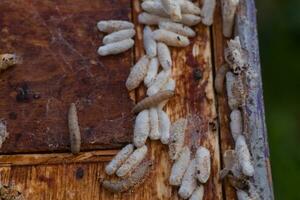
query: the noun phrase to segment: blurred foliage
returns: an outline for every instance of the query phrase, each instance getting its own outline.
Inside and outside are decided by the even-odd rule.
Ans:
[[[266,113],[266,117],[269,139],[275,198],[279,200],[300,200],[300,193],[297,186],[300,182],[300,88],[300,67],[299,63],[300,59],[300,0],[257,0],[256,2],[258,13],[258,26],[260,45],[260,50],[263,78]]]

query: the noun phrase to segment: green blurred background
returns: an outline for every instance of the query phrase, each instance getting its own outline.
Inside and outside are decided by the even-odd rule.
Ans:
[[[300,200],[300,191],[299,187],[300,183],[300,115],[300,42],[300,0],[257,0],[256,2],[258,13],[258,26],[263,82],[267,124],[269,139],[275,198],[281,200]]]

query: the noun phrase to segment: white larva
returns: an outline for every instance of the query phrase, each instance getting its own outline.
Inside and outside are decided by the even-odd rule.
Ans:
[[[196,173],[197,179],[202,183],[206,183],[209,178],[211,169],[210,154],[209,150],[204,147],[199,147],[196,152],[195,159],[197,172]]]
[[[168,80],[170,76],[171,72],[170,70],[166,71],[162,71],[158,74],[156,78],[151,85],[147,90],[147,95],[150,96],[154,95],[155,94],[160,91],[160,90]]]
[[[144,79],[144,83],[147,87],[148,88],[149,88],[155,79],[157,75],[158,72],[159,64],[158,60],[155,56],[155,58],[151,58],[150,62],[148,66],[148,70],[145,78]]]
[[[190,1],[186,0],[179,0],[180,4],[181,12],[184,14],[190,14],[199,15],[201,14],[201,10],[197,5]]]
[[[149,26],[145,26],[143,33],[143,40],[144,48],[146,52],[147,55],[151,58],[156,56],[157,54],[157,44],[153,37],[153,33],[150,27]]]
[[[237,137],[242,134],[242,117],[241,112],[237,109],[236,109],[232,111],[230,115],[231,122],[230,123],[230,127],[231,133],[235,141],[236,141]]]
[[[201,17],[191,14],[183,14],[182,16],[181,23],[188,26],[194,26],[200,23],[201,21]]]
[[[5,70],[10,67],[19,63],[20,61],[20,59],[14,54],[1,54],[0,57],[0,71]]]
[[[148,149],[146,145],[143,146],[135,150],[127,159],[121,166],[118,170],[117,169],[116,175],[120,177],[124,177],[126,175],[130,172],[134,170],[143,160],[145,157],[147,153]]]
[[[167,70],[171,68],[172,66],[172,62],[171,53],[169,48],[166,44],[162,43],[158,43],[157,46],[158,58],[160,65],[164,68],[162,69]]]
[[[199,185],[201,186],[197,186],[193,193],[192,192],[192,196],[188,199],[191,200],[202,200],[204,195],[204,189],[203,185]]]
[[[4,141],[5,141],[9,134],[7,131],[7,127],[6,123],[2,120],[0,120],[0,148],[1,148]]]
[[[242,170],[243,174],[250,177],[254,175],[254,168],[251,161],[251,156],[248,147],[246,143],[245,138],[243,135],[239,135],[237,139],[235,145],[235,150],[237,154],[238,160]]]
[[[231,37],[234,23],[234,18],[238,4],[239,4],[239,0],[222,0],[222,11],[223,29],[223,35],[226,37]]]
[[[144,12],[143,12],[138,15],[138,19],[139,23],[149,25],[156,25],[161,21],[171,21],[170,19],[158,16],[159,15],[155,15]]]
[[[134,43],[134,40],[130,39],[126,39],[124,40],[104,45],[105,46],[100,46],[97,52],[101,56],[113,55],[121,53],[126,51],[133,47]]]
[[[135,34],[135,30],[133,29],[124,29],[126,30],[122,30],[115,32],[111,33],[107,35],[103,38],[103,44],[108,44],[121,41],[123,40],[132,38]]]
[[[213,24],[214,12],[216,5],[216,0],[203,0],[203,5],[201,10],[201,14],[203,18],[202,19],[202,23],[208,26],[212,25]]]
[[[138,114],[135,121],[134,132],[134,136],[133,140],[134,144],[136,147],[140,147],[144,145],[145,144],[150,132],[150,119],[149,112],[148,110],[144,110]]]
[[[231,72],[229,70],[226,75],[226,87],[228,100],[228,104],[231,110],[237,109],[243,105],[244,100],[244,91],[242,82],[239,76],[235,75]]]
[[[187,169],[190,162],[190,155],[191,153],[189,147],[185,146],[182,150],[179,155],[179,157],[174,163],[172,167],[171,172],[169,179],[169,181],[170,185],[177,186],[179,186],[180,185],[185,172]]]
[[[181,185],[179,189],[178,193],[181,198],[186,199],[190,197],[195,189],[196,189],[197,185],[197,181],[195,175],[196,171],[195,160],[192,160],[189,164],[189,166],[184,175],[182,181]]]
[[[185,132],[187,125],[188,120],[184,118],[180,118],[172,124],[170,133],[171,132],[169,144],[169,155],[171,160],[175,160],[179,157],[179,153],[180,153],[184,145],[185,137]]]
[[[142,9],[147,12],[151,14],[160,16],[164,17],[168,17],[169,16],[165,11],[160,1],[144,1],[141,5]]]
[[[190,43],[189,39],[186,37],[175,33],[167,30],[162,29],[158,29],[153,32],[153,37],[156,41],[165,43],[166,45],[176,47],[185,47],[189,45]]]
[[[110,175],[114,174],[117,170],[124,162],[130,155],[133,151],[134,150],[134,146],[132,144],[128,144],[120,151],[117,154],[110,162],[105,168],[105,172],[109,175]]]
[[[181,10],[179,2],[175,0],[161,0],[162,5],[165,11],[173,21],[180,21],[182,17],[181,14]]]
[[[248,193],[242,190],[237,189],[239,190],[236,191],[237,197],[237,199],[240,200],[253,200],[248,194]]]
[[[75,103],[71,103],[68,114],[68,121],[69,133],[70,137],[71,151],[73,154],[77,154],[80,152],[81,140],[80,128],[79,128],[77,112]]]
[[[121,30],[128,29],[132,29],[134,28],[134,24],[130,22],[122,20],[108,20],[106,21],[99,21],[97,24],[98,29],[102,32],[110,33]]]
[[[159,28],[162,29],[174,32],[174,33],[188,37],[194,37],[196,34],[194,30],[189,27],[179,23],[171,22],[160,22],[159,24]]]
[[[171,91],[175,91],[176,83],[176,81],[174,79],[170,78],[169,79],[166,83],[162,88],[161,91],[165,91],[166,90]],[[159,109],[163,109],[163,107],[167,104],[168,100],[164,100],[166,101],[161,102],[158,106]]]
[[[152,140],[156,140],[160,139],[161,135],[159,129],[159,122],[157,109],[154,107],[153,107],[149,109],[150,125],[150,131],[149,138]]]
[[[146,75],[148,70],[149,58],[145,55],[146,56],[142,56],[138,61],[132,68],[126,82],[126,86],[129,91],[133,90],[133,89],[137,88],[144,79]]]
[[[169,143],[170,133],[170,129],[171,123],[169,117],[166,112],[160,109],[158,109],[159,128],[160,134],[161,134],[161,138],[160,139],[163,144],[167,144]]]

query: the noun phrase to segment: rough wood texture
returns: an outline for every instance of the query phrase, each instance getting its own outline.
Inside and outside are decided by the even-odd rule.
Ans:
[[[119,147],[131,140],[133,117],[130,112],[133,105],[124,86],[131,64],[131,51],[115,56],[99,57],[96,52],[104,35],[97,30],[96,25],[100,19],[130,19],[131,13],[130,0],[111,1],[105,0],[90,1],[80,0],[53,1],[47,0],[43,1],[3,0],[0,3],[0,53],[15,52],[23,57],[23,63],[1,74],[0,91],[1,100],[0,105],[0,116],[7,122],[10,135],[1,149],[2,153],[65,151],[69,150],[69,137],[67,125],[67,113],[70,102],[75,102],[78,109],[78,114],[82,137],[82,150],[112,148]]]

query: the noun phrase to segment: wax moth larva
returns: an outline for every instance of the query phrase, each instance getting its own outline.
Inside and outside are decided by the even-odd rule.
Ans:
[[[172,167],[171,172],[169,179],[169,181],[170,185],[177,186],[179,186],[180,185],[185,172],[187,169],[190,162],[190,158],[191,154],[189,147],[185,146],[180,153],[178,159],[176,160],[175,161]]]
[[[162,43],[158,43],[157,46],[158,59],[160,64],[163,68],[165,70],[169,70],[172,66],[172,62],[171,53],[169,48],[166,44]]]
[[[149,135],[150,131],[150,121],[149,110],[144,110],[138,114],[135,121],[134,132],[134,139],[133,137],[134,145],[137,147],[142,147],[145,143]]]
[[[146,56],[142,56],[139,60],[132,68],[126,82],[126,86],[129,91],[130,91],[138,87],[140,83],[144,80],[144,78],[146,75],[148,70],[149,58],[145,55]]]
[[[148,70],[145,78],[144,79],[144,84],[149,88],[155,79],[156,78],[159,66],[159,63],[157,58],[155,57],[156,58],[151,58],[150,62],[148,66]]]
[[[146,145],[145,145],[141,147],[136,149],[126,160],[120,167],[117,171],[116,174],[117,176],[122,177],[123,177],[128,174],[128,173],[133,171],[142,161],[145,157],[147,153],[148,149]]]
[[[236,150],[238,160],[242,170],[243,174],[247,176],[253,176],[254,174],[254,168],[251,162],[251,156],[248,147],[246,143],[245,138],[243,135],[239,135],[236,140],[235,147],[235,152]]]
[[[181,118],[172,124],[170,133],[171,132],[169,144],[169,155],[171,160],[176,160],[178,157],[184,145],[185,137],[185,132],[187,125],[187,119],[183,118]]]
[[[200,23],[201,21],[201,17],[191,14],[183,14],[182,17],[181,23],[188,26],[194,26]]]
[[[181,198],[186,199],[190,197],[195,189],[196,189],[197,185],[197,181],[195,175],[196,171],[196,167],[195,160],[191,160],[187,169],[183,177],[181,185],[179,189],[178,193]]]
[[[237,137],[242,134],[243,128],[242,130],[243,125],[242,127],[243,120],[242,122],[242,116],[241,112],[237,109],[236,109],[232,111],[230,115],[231,122],[230,123],[230,127],[231,133],[235,141],[236,141]]]
[[[239,177],[241,175],[239,162],[238,161],[236,153],[234,150],[227,150],[224,152],[223,159],[224,163],[224,167],[221,171],[220,174],[220,178],[223,179],[231,172],[234,176]]]
[[[161,91],[152,96],[147,97],[139,102],[139,104],[138,102],[134,108],[133,108],[132,112],[137,113],[141,111],[141,110],[148,109],[148,108],[157,106],[159,103],[172,97],[173,95],[174,97],[174,92],[172,91]]]
[[[103,38],[103,42],[104,44],[108,44],[121,41],[123,40],[132,38],[135,34],[135,30],[133,29],[124,29],[126,30],[122,30],[115,32],[111,33],[107,35]]]
[[[143,33],[143,40],[144,48],[146,52],[147,55],[151,58],[156,56],[157,54],[157,44],[153,37],[153,33],[150,27],[149,26],[145,26]]]
[[[202,183],[206,183],[210,175],[211,167],[210,157],[210,153],[209,150],[203,147],[199,147],[196,152],[195,158],[196,166],[197,171],[196,172],[197,179]]]
[[[222,11],[223,29],[223,35],[226,37],[231,37],[232,33],[232,31],[234,23],[234,18],[238,4],[239,4],[239,0],[222,0]]]
[[[149,25],[156,25],[161,21],[171,21],[170,19],[158,16],[159,15],[155,15],[144,12],[143,12],[138,15],[138,19],[139,23]]]
[[[166,90],[175,91],[176,83],[176,81],[174,79],[170,78],[169,79],[165,85],[163,86],[161,90],[163,91]],[[164,100],[166,101],[161,102],[158,106],[159,109],[163,109],[163,107],[167,104],[168,100]]]
[[[100,46],[97,52],[98,52],[98,54],[102,56],[113,55],[121,53],[126,51],[130,49],[134,44],[134,40],[130,39],[127,39],[117,42],[107,44],[103,46]]]
[[[203,185],[199,185],[201,186],[197,186],[195,190],[193,192],[190,198],[188,199],[191,200],[202,200],[204,195],[204,189]]]
[[[160,134],[161,134],[161,138],[160,139],[163,144],[167,144],[169,143],[170,133],[170,127],[171,123],[169,117],[166,112],[160,109],[158,109],[159,128]]]
[[[227,71],[228,73],[229,68],[227,64],[223,64],[225,65],[222,65],[219,69],[216,74],[215,81],[215,88],[217,93],[220,94],[222,93],[223,89],[224,82]]]
[[[19,63],[20,62],[20,58],[19,58],[14,54],[1,54],[0,57],[0,71],[5,70],[10,67]]]
[[[173,21],[180,21],[182,18],[180,5],[178,1],[174,0],[161,0],[162,5],[165,11]]]
[[[231,110],[237,109],[243,105],[244,103],[244,98],[245,94],[244,93],[243,84],[240,76],[236,75],[229,71],[226,75],[226,87],[228,100],[228,104]]]
[[[4,141],[5,141],[9,134],[7,131],[7,127],[6,123],[2,120],[0,120],[0,148],[1,148]]]
[[[130,22],[122,20],[108,20],[106,21],[99,21],[97,25],[98,29],[102,32],[110,33],[121,30],[128,29],[132,29],[134,28],[134,24]]]
[[[181,12],[184,14],[190,14],[199,15],[201,14],[201,10],[197,5],[190,1],[186,0],[181,0],[179,1],[180,3]]]
[[[133,173],[128,177],[119,179],[116,181],[105,180],[102,182],[102,186],[106,189],[114,193],[119,193],[127,191],[133,187],[136,186],[144,181],[147,175],[150,171],[153,164],[153,162],[151,161],[147,161],[142,163],[133,171]]]
[[[201,14],[203,18],[202,19],[202,23],[208,26],[212,25],[213,23],[214,12],[216,5],[216,0],[203,0],[203,5],[201,10]]]
[[[150,123],[150,131],[149,138],[152,140],[156,140],[160,139],[161,135],[160,136],[159,126],[158,115],[157,108],[153,107],[149,109]]]
[[[170,31],[183,36],[190,37],[194,37],[196,34],[194,30],[189,27],[179,23],[171,22],[160,22],[159,24],[159,28],[162,29]]]
[[[148,96],[152,96],[157,93],[158,93],[168,80],[170,76],[171,72],[171,70],[167,70],[169,71],[162,71],[158,74],[156,78],[151,85],[147,90],[147,94]]]
[[[167,30],[162,29],[158,29],[153,32],[153,36],[156,41],[165,43],[165,44],[169,46],[180,47],[185,47],[189,45],[190,43],[189,39],[186,37],[175,33]]]
[[[151,14],[160,16],[164,17],[168,17],[169,16],[165,11],[160,1],[144,1],[141,5],[142,9],[147,12]]]
[[[117,154],[110,162],[105,168],[105,172],[109,175],[111,175],[115,173],[116,171],[124,162],[130,155],[133,151],[134,150],[134,146],[132,144],[128,144],[120,151]]]
[[[80,128],[79,128],[77,112],[75,103],[71,103],[68,114],[68,122],[70,139],[71,147],[71,151],[73,154],[77,154],[80,152],[81,140]]]

